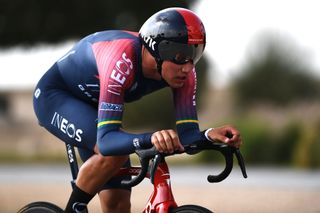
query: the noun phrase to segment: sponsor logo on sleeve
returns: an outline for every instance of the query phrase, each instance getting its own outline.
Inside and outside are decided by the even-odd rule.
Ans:
[[[100,106],[99,110],[102,111],[115,111],[122,112],[123,110],[123,105],[121,104],[116,104],[104,102],[103,101],[100,105]]]
[[[140,142],[139,138],[134,138],[133,141],[133,145],[138,149],[140,149],[141,148],[140,143]]]
[[[112,79],[112,83],[108,85],[108,89],[107,91],[113,94],[120,96],[121,94],[120,92],[123,85],[124,85],[127,78],[127,76],[129,76],[133,68],[133,64],[130,58],[128,58],[126,53],[124,51],[120,59],[116,62],[115,66],[112,71],[110,77]]]
[[[197,78],[195,69],[193,69],[194,79],[195,77],[195,83],[193,92],[192,101],[193,106],[196,106],[196,97],[197,83]]]

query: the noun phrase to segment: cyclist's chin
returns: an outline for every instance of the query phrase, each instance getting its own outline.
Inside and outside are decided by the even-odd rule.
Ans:
[[[183,79],[179,79],[176,78],[167,80],[166,81],[169,85],[171,88],[176,88],[174,89],[179,88],[180,88],[184,86],[185,82],[185,80]]]
[[[170,78],[163,76],[163,78],[166,82],[171,88],[179,88],[183,87],[185,83],[185,79],[175,78],[172,77]]]
[[[184,86],[184,82],[170,82],[168,83],[170,87],[175,89],[180,88]]]

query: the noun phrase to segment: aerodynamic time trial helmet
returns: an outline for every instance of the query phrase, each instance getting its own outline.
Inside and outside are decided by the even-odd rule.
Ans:
[[[139,35],[143,44],[157,61],[158,67],[161,71],[161,65],[163,61],[168,60],[178,64],[184,64],[192,60],[193,64],[196,64],[203,54],[206,42],[206,34],[204,26],[202,22],[198,16],[190,10],[183,8],[167,8],[156,13],[149,18],[142,26],[139,32]]]

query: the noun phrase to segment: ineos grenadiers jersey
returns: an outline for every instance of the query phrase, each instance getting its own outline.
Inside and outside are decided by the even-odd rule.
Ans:
[[[139,99],[143,96],[152,92],[168,86],[164,81],[158,81],[146,78],[142,75],[141,56],[141,51],[142,45],[137,33],[125,31],[103,31],[88,36],[81,40],[64,56],[57,63],[58,67],[65,84],[74,96],[96,106],[98,110],[97,137],[97,143],[101,153],[104,155],[120,155],[132,153],[137,148],[151,146],[151,133],[137,134],[130,134],[120,129],[122,122],[122,117],[124,109],[124,103],[134,101]],[[182,144],[190,144],[203,138],[203,134],[199,130],[196,108],[196,73],[194,69],[189,75],[183,87],[176,89],[172,89],[173,93],[176,116],[176,122],[178,134]]]

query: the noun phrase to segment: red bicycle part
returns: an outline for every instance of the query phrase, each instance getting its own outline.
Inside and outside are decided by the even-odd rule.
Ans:
[[[177,206],[172,191],[171,186],[169,169],[165,161],[161,161],[163,162],[160,162],[156,170],[154,178],[154,189],[143,212],[144,213],[167,213],[170,208],[178,207]]]

